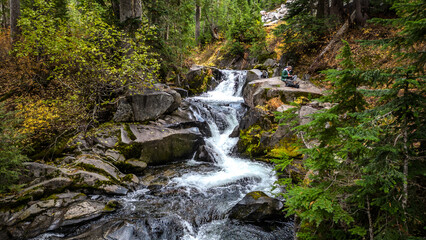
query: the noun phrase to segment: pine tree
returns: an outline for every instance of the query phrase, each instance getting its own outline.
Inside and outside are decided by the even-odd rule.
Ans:
[[[371,154],[371,150],[364,145],[377,141],[377,132],[362,126],[370,120],[359,114],[367,108],[367,103],[359,87],[365,83],[361,76],[352,59],[349,44],[345,42],[339,57],[343,59],[341,63],[343,70],[326,70],[327,81],[331,81],[334,87],[328,95],[321,100],[333,103],[333,107],[313,113],[311,122],[295,128],[304,135],[306,140],[316,142],[315,147],[301,150],[307,157],[305,164],[311,173],[309,183],[289,190],[287,202],[289,213],[298,215],[301,220],[300,231],[297,236],[306,239],[319,239],[358,238],[366,235],[366,230],[358,225],[349,201],[353,193],[358,187],[354,179],[358,179],[361,175],[358,163]]]

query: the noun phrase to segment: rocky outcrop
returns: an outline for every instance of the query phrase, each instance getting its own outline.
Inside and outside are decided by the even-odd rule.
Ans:
[[[243,222],[247,222],[257,224],[261,224],[267,221],[281,221],[285,220],[285,213],[283,213],[284,205],[280,200],[268,196],[264,193],[259,191],[249,193],[230,210],[229,214],[229,218],[238,220]]]
[[[253,108],[259,105],[264,105],[270,99],[278,97],[284,104],[289,103],[295,100],[299,97],[312,97],[316,98],[322,95],[322,90],[318,88],[309,82],[299,81],[297,82],[300,84],[300,88],[285,87],[285,83],[281,81],[279,77],[263,79],[253,81],[248,84],[244,89],[243,95],[245,103],[250,107]]]
[[[154,92],[134,95],[130,96],[120,99],[117,110],[113,118],[114,121],[119,122],[143,122],[149,120],[154,120],[159,118],[163,114],[172,112],[178,108],[180,104],[181,99],[180,94],[175,91],[171,90],[168,92]]]
[[[213,90],[220,82],[222,77],[222,73],[219,69],[212,67],[207,67],[194,65],[186,75],[185,79],[185,83],[186,87],[189,91],[190,95],[200,94],[209,90]]]
[[[33,201],[18,210],[14,209],[7,211],[0,211],[0,227],[2,234],[0,235],[4,240],[11,239],[25,239],[33,237],[47,231],[51,231],[66,226],[76,224],[93,219],[97,218],[116,209],[117,204],[113,202],[108,203],[104,201],[88,200],[85,194],[71,192],[61,194],[51,195],[47,200]]]

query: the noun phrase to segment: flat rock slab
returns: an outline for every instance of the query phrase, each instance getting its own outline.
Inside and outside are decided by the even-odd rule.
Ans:
[[[295,100],[299,97],[320,97],[322,94],[322,90],[308,82],[300,81],[299,80],[300,88],[286,87],[284,82],[280,81],[280,77],[275,77],[273,78],[261,79],[253,81],[247,84],[245,88],[243,94],[245,103],[252,108],[258,105],[264,105],[269,100],[273,98],[279,97],[283,103],[287,104]]]

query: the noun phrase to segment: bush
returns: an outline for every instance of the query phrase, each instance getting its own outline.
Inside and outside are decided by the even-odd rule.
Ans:
[[[4,108],[4,104],[0,104],[0,180],[0,192],[4,192],[12,188],[11,184],[15,183],[19,179],[18,170],[22,162],[28,160],[26,156],[21,153],[22,148],[21,141],[24,136],[17,131],[17,126],[19,122],[14,116],[14,112],[6,112]]]

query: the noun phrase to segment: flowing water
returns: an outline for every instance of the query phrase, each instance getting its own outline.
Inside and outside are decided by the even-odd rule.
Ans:
[[[215,163],[199,162],[189,158],[187,161],[164,166],[149,168],[141,179],[143,184],[140,189],[125,196],[117,199],[123,206],[118,212],[86,225],[70,229],[66,232],[45,234],[40,238],[47,239],[93,239],[97,238],[106,239],[185,239],[189,240],[202,239],[210,240],[217,239],[292,239],[292,223],[283,223],[266,229],[255,225],[244,224],[228,219],[227,212],[250,191],[262,191],[272,196],[271,188],[276,178],[270,165],[233,156],[232,151],[239,139],[228,137],[244,115],[245,109],[243,105],[242,90],[245,83],[245,71],[222,70],[223,80],[215,89],[200,96],[185,99],[191,103],[191,108],[198,120],[207,122],[213,135],[205,139],[206,144],[213,152]]]

